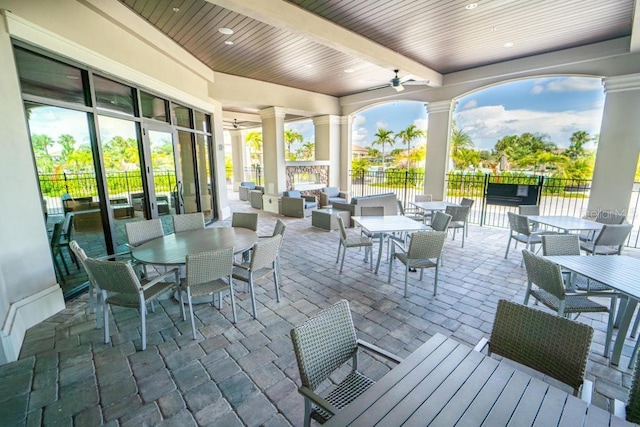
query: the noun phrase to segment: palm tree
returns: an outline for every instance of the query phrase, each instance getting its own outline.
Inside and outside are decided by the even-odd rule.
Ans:
[[[382,155],[383,171],[385,168],[385,144],[389,144],[391,147],[395,142],[395,137],[393,137],[393,131],[387,130],[383,128],[378,128],[376,134],[375,133],[376,140],[372,142],[372,145],[382,145]]]
[[[403,131],[398,132],[396,136],[401,140],[403,144],[407,145],[407,156],[408,158],[411,151],[411,142],[420,137],[426,136],[426,132],[424,130],[418,129],[414,124],[410,124],[407,128],[402,130]],[[408,167],[412,166],[410,160],[408,166]]]
[[[263,142],[262,137],[262,131],[251,131],[246,134],[245,138],[245,142],[248,144],[252,165],[256,164],[261,165],[262,163],[262,146]]]
[[[450,142],[450,156],[453,160],[456,167],[461,163],[464,163],[464,159],[461,158],[461,154],[462,150],[467,149],[472,149],[474,146],[473,142],[470,136],[463,130],[457,128],[455,120],[453,121],[452,128],[452,132]]]
[[[284,133],[284,140],[286,148],[287,154],[286,152],[286,157],[291,160],[295,160],[295,155],[291,151],[291,146],[296,142],[303,142],[303,135],[291,129],[287,129]]]

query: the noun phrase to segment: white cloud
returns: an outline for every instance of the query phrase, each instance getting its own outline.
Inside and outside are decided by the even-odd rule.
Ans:
[[[355,129],[352,133],[352,144],[360,145],[361,146],[365,146],[367,142],[368,136],[368,132],[366,128],[364,127],[360,127],[356,128],[354,125],[353,129]]]
[[[422,130],[426,130],[428,126],[428,118],[418,118],[413,121],[413,123],[417,128]]]
[[[531,90],[530,93],[533,95],[537,95],[543,92],[544,90],[544,86],[540,84],[536,84]]]
[[[477,100],[471,99],[473,100],[470,100],[466,103],[463,105],[461,109],[464,110],[476,108],[478,105],[478,104]]]
[[[389,129],[388,126],[388,124],[384,121],[380,120],[376,122],[376,129]]]
[[[353,127],[355,128],[364,126],[366,123],[366,117],[363,115],[359,114],[355,116],[353,120]]]
[[[601,80],[596,78],[574,77],[568,77],[570,78],[556,79],[552,80],[545,85],[544,90],[552,92],[583,92],[597,90],[601,90],[602,88]]]
[[[567,147],[572,133],[578,130],[585,130],[592,135],[599,134],[602,110],[598,108],[584,111],[549,112],[535,111],[522,109],[518,110],[507,110],[501,105],[476,108],[456,113],[455,118],[458,128],[463,130],[469,134],[478,149],[492,149],[497,141],[507,135],[519,135],[526,132],[545,134],[549,135],[550,141],[561,147]]]

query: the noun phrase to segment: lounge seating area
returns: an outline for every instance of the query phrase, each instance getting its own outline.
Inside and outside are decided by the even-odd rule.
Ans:
[[[141,321],[134,309],[110,306],[110,344],[104,344],[103,330],[95,329],[96,314],[89,311],[88,295],[68,302],[65,311],[28,330],[19,362],[0,366],[0,377],[12,380],[11,400],[13,417],[39,417],[44,424],[90,416],[88,423],[155,424],[167,419],[181,425],[194,423],[225,425],[303,425],[304,399],[296,390],[302,385],[289,332],[340,299],[348,299],[357,337],[404,359],[438,333],[472,347],[491,334],[498,300],[503,299],[522,304],[527,288],[526,268],[520,267],[520,256],[503,257],[509,230],[470,225],[470,237],[462,248],[459,242],[446,239],[447,263],[439,268],[437,297],[433,295],[433,269],[426,270],[424,283],[419,280],[420,273],[408,273],[407,299],[404,295],[405,267],[396,261],[391,283],[387,285],[389,264],[383,260],[379,276],[372,273],[369,259],[363,261],[364,253],[351,248],[345,259],[342,275],[336,262],[337,234],[311,227],[308,219],[284,217],[260,210],[258,235],[271,235],[278,219],[287,225],[287,237],[283,240],[279,265],[281,271],[278,303],[273,275],[266,275],[254,289],[257,319],[253,316],[252,296],[243,282],[235,281],[237,321],[234,325],[232,305],[193,304],[193,315],[183,319],[180,305],[172,298],[160,300],[146,315],[147,350],[141,351]],[[626,366],[636,340],[627,338],[619,369],[602,356],[608,317],[607,313],[582,313],[578,321],[595,329],[584,377],[594,383],[593,404],[606,409],[613,398],[626,402],[633,371]],[[360,352],[358,366],[363,375],[377,382],[396,365],[367,352]],[[35,410],[19,404],[53,389],[60,390],[54,399]],[[256,212],[244,201],[231,203],[234,212]],[[636,251],[624,249],[624,254],[640,258]],[[230,220],[217,222],[214,227],[229,226]],[[197,339],[193,340],[191,318],[194,323]],[[541,305],[534,309],[552,313]],[[573,394],[571,386],[562,389]],[[52,358],[60,362],[48,364]]]

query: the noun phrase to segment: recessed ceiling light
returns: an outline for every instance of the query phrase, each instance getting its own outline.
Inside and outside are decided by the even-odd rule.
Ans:
[[[180,8],[178,7],[173,7],[172,9],[174,13],[176,13],[180,11]]]
[[[465,6],[465,8],[468,10],[472,10],[476,8],[477,8],[478,4],[476,3],[470,3]]]
[[[228,40],[224,42],[226,43],[224,44],[228,45],[232,45],[235,43],[232,41]]]
[[[231,35],[235,32],[232,29],[224,27],[218,29],[219,32],[226,35]]]
[[[346,73],[353,73],[355,70],[352,68],[348,68],[343,71]]]
[[[498,31],[498,27],[492,27],[491,29],[490,27],[490,32],[496,32]]]
[[[514,43],[512,42],[508,42],[503,45],[506,48],[510,48],[514,46]]]
[[[312,64],[308,64],[307,63],[306,68],[311,68],[314,66]]]

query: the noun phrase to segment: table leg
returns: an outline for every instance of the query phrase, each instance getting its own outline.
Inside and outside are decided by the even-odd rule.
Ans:
[[[623,347],[628,329],[636,307],[638,303],[637,299],[629,298],[626,305],[624,312],[620,321],[618,332],[611,357],[611,364],[616,366],[620,364],[619,363]]]
[[[379,240],[379,249],[376,266],[375,273],[377,276],[381,260],[381,256],[383,249],[383,241],[385,238],[385,234],[383,233],[381,233]]]

